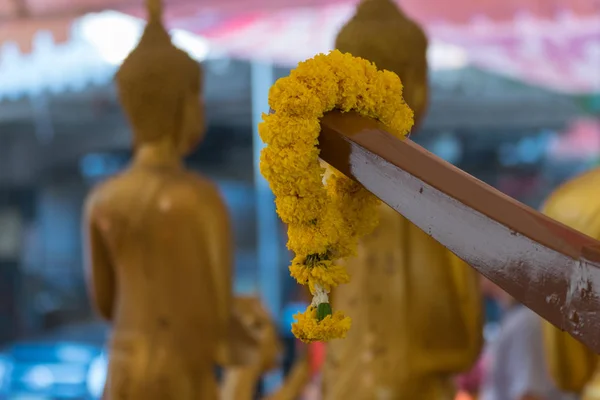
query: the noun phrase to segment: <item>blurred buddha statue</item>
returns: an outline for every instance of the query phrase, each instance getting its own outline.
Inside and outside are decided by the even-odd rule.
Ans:
[[[227,362],[227,345],[232,303],[231,275],[233,250],[230,240],[230,229],[226,208],[215,185],[208,180],[185,169],[182,158],[196,147],[205,132],[202,107],[200,66],[184,52],[174,47],[160,19],[160,2],[149,0],[149,21],[138,45],[125,60],[116,77],[120,99],[133,131],[135,152],[132,163],[127,170],[96,187],[87,198],[85,213],[89,282],[93,302],[102,317],[113,323],[113,334],[109,343],[109,367],[105,396],[105,400],[210,400],[219,397],[214,373],[214,364]]]
[[[546,350],[546,357],[552,377],[559,388],[565,391],[573,392],[581,395],[582,400],[600,400],[600,368],[597,355],[567,333],[560,330],[544,320],[544,342]],[[543,208],[543,212],[550,217],[595,239],[600,239],[600,167],[584,174],[568,182],[557,189],[549,198]]]
[[[332,342],[328,346],[323,379],[325,399],[451,400],[455,397],[454,375],[470,368],[477,360],[482,344],[483,311],[477,273],[420,229],[387,206],[381,205],[381,223],[375,232],[363,240],[357,257],[346,264],[353,281],[349,284],[340,286],[331,293],[335,308],[346,310],[353,320],[353,325],[346,339]],[[427,104],[427,38],[419,26],[402,13],[391,0],[363,0],[353,18],[342,29],[337,38],[336,49],[373,61],[378,67],[397,73],[402,80],[406,102],[414,111],[417,124],[422,120]]]
[[[234,310],[231,331],[232,352],[245,361],[243,365],[233,366],[225,369],[221,400],[254,400],[262,375],[276,366],[280,356],[282,347],[277,335],[277,327],[263,306],[258,298],[250,297],[234,298]],[[309,369],[307,359],[300,356],[295,362],[292,369],[279,389],[268,397],[267,400],[296,400],[309,379]]]
[[[232,344],[238,352],[250,352],[255,354],[246,354],[247,358],[254,360],[247,365],[229,367],[224,370],[224,381],[221,400],[250,400],[254,399],[256,388],[263,373],[274,367],[277,361],[281,346],[277,337],[277,332],[274,324],[258,298],[250,297],[241,297],[234,299],[235,305],[233,323],[230,329],[246,335],[233,339]]]

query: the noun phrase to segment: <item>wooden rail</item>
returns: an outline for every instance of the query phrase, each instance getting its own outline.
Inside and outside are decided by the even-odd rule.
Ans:
[[[320,141],[321,157],[340,171],[364,185],[367,189],[470,265],[542,317],[569,333],[600,354],[600,242],[553,220],[507,196],[439,158],[408,139],[398,140],[388,133],[383,125],[353,113],[342,113],[335,111],[327,114],[322,120]]]

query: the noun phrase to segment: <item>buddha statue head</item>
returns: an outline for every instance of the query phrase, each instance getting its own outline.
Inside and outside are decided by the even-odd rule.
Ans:
[[[133,130],[135,147],[161,142],[170,142],[182,156],[192,151],[200,142],[204,134],[204,117],[202,97],[202,73],[200,65],[186,53],[173,45],[170,37],[161,20],[162,8],[160,0],[147,0],[149,18],[141,39],[137,46],[124,61],[116,76],[116,80],[120,101]]]
[[[368,60],[375,63],[379,69],[385,69],[395,73],[400,77],[404,87],[403,97],[408,105],[414,112],[416,126],[423,119],[427,106],[428,89],[427,76],[427,39],[422,29],[404,14],[392,0],[363,0],[358,6],[355,15],[342,28],[338,34],[335,45],[336,49]]]

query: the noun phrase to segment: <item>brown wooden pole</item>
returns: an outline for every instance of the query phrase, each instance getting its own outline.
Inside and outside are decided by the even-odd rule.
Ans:
[[[408,139],[398,140],[388,133],[383,125],[353,113],[342,113],[335,111],[324,115],[320,140],[321,158],[348,176],[359,182],[375,195],[518,300],[551,323],[568,332],[600,354],[600,242],[559,223],[507,196],[439,158]]]

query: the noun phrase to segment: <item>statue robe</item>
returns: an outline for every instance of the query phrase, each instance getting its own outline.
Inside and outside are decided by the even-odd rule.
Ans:
[[[324,400],[349,399],[452,400],[456,391],[452,379],[453,375],[469,369],[476,361],[482,345],[482,302],[476,272],[421,230],[387,206],[381,205],[381,223],[375,232],[362,241],[358,257],[350,260],[347,265],[352,281],[335,289],[332,298],[334,308],[344,310],[354,321],[347,339],[334,341],[328,344],[327,357],[324,373]]]

